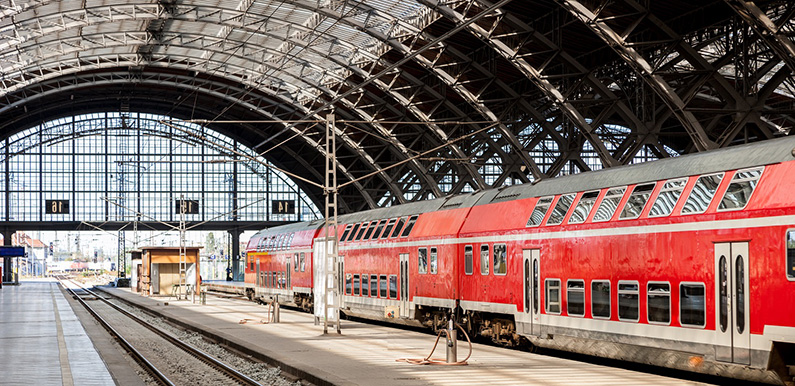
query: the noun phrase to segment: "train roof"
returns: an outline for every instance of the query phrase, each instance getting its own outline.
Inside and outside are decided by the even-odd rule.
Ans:
[[[670,179],[675,178],[748,168],[778,163],[795,159],[795,136],[792,136],[704,152],[690,154],[637,164],[616,167],[578,174],[543,180],[535,184],[524,184],[486,191],[476,205],[535,197],[594,190]]]
[[[264,229],[257,232],[251,239],[259,238],[276,234],[289,233],[304,231],[313,231],[323,226],[324,222],[323,219],[306,222],[298,222],[290,224],[277,226]]]

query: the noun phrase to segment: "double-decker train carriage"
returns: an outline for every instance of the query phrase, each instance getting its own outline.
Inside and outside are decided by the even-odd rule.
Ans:
[[[795,137],[759,143],[497,189],[341,216],[338,231],[344,274],[344,313],[362,317],[440,328],[451,316],[472,332],[507,346],[528,341],[533,345],[777,384],[788,377],[786,367],[795,365],[795,196],[787,191],[795,186]],[[288,229],[304,229],[306,252],[313,237],[318,237],[322,222],[269,229],[267,235],[289,234]]]

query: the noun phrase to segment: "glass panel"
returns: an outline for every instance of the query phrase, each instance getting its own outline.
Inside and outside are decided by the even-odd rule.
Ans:
[[[725,332],[728,327],[728,308],[729,304],[728,291],[728,274],[727,270],[728,266],[726,257],[722,255],[719,260],[719,299],[720,297],[719,323],[721,332]]]
[[[762,173],[763,168],[741,170],[736,173],[727,189],[719,206],[719,210],[738,210],[744,208],[747,204]]]
[[[371,296],[376,297],[378,296],[378,276],[376,275],[371,275],[370,278],[370,292]]]
[[[473,248],[471,245],[467,245],[466,247],[465,245],[465,274],[470,275],[473,273]],[[792,273],[795,275],[795,272]]]
[[[415,215],[410,217],[407,224],[400,237],[408,237],[413,228],[418,217],[419,216]]]
[[[360,223],[356,223],[358,224],[355,224],[347,240],[345,241],[352,241],[355,237],[355,236],[358,232],[359,231],[362,224]]]
[[[791,280],[795,280],[795,230],[788,230],[786,236],[786,266],[785,268],[787,277]]]
[[[545,308],[547,313],[560,313],[560,280],[547,279],[545,283],[546,287]]]
[[[744,332],[745,326],[745,304],[744,293],[745,295],[744,270],[744,260],[742,256],[739,255],[736,257],[735,276],[736,307],[735,307],[737,331],[741,334]]]
[[[648,283],[647,292],[648,321],[654,323],[670,323],[670,285],[666,283]]]
[[[525,280],[524,291],[524,309],[526,313],[530,311],[530,290],[531,286],[530,265],[529,260],[525,260],[524,265],[524,276]]]
[[[372,237],[372,239],[378,239],[382,232],[385,224],[387,220],[384,219],[384,220],[379,221],[379,222],[374,233]]]
[[[427,248],[419,248],[418,251],[418,272],[422,274],[428,273],[427,272],[428,267],[427,254]]]
[[[507,249],[506,244],[494,244],[494,262],[493,269],[495,275],[503,275],[507,274]]]
[[[598,190],[593,192],[587,192],[582,195],[579,202],[574,211],[571,215],[569,221],[570,224],[577,224],[585,222],[599,194]]]
[[[436,274],[437,272],[437,249],[438,248],[434,247],[430,249],[430,273],[432,274]]]
[[[398,290],[397,285],[397,275],[390,275],[389,278],[389,298],[392,299],[397,299],[397,294]]]
[[[386,228],[383,233],[381,237],[381,239],[386,239],[388,236],[389,238],[390,233],[392,230],[396,221],[396,219],[390,219],[387,223]]]
[[[300,255],[300,270],[301,272],[305,272],[305,254],[303,251]]]
[[[381,298],[386,298],[387,296],[387,276],[385,275],[381,275],[380,278],[379,283],[379,287],[380,291],[379,293]]]
[[[670,180],[665,183],[653,205],[649,213],[649,217],[653,217],[666,216],[671,214],[686,184],[687,178],[682,178],[684,179]]]
[[[619,283],[618,288],[618,312],[619,320],[638,321],[639,317],[639,286],[635,283]]]
[[[345,241],[346,238],[352,228],[352,224],[351,226],[350,224],[346,226],[344,231],[340,238],[341,241]]]
[[[539,270],[538,261],[536,258],[533,265],[533,308],[535,313],[538,313],[539,307]]]
[[[394,238],[398,236],[403,227],[405,223],[405,218],[399,218],[397,224],[394,229],[393,233],[388,237],[393,238]]]
[[[584,281],[580,280],[568,281],[567,286],[567,314],[575,316],[583,316],[585,312],[584,297]]]
[[[702,327],[705,325],[706,316],[705,305],[705,286],[702,284],[680,284],[680,314],[681,324],[686,325]]]
[[[482,275],[488,275],[489,273],[489,246],[487,245],[481,245],[481,249],[480,270]]]
[[[526,225],[527,227],[536,226],[540,225],[554,197],[545,197],[540,199],[539,199]]]
[[[360,287],[359,276],[358,274],[353,276],[353,294],[357,296],[360,295]]]
[[[699,177],[682,210],[682,214],[693,214],[702,213],[706,211],[722,179],[723,174],[718,174],[708,175]]]
[[[608,191],[602,201],[594,216],[593,221],[606,221],[612,218],[625,192],[625,188],[615,188]]]
[[[363,224],[356,236],[354,240],[355,241],[360,241],[364,235],[365,232],[370,228],[370,224],[368,223],[363,223]]]
[[[361,276],[361,292],[362,296],[369,296],[369,277],[366,273]]]
[[[365,233],[363,240],[369,240],[377,227],[377,223],[374,221],[373,221],[370,226]]]
[[[574,194],[568,194],[560,196],[547,222],[547,225],[556,225],[562,223],[568,210],[573,202],[576,195]]]
[[[299,255],[300,254],[296,253],[294,255],[294,264],[293,264],[295,273],[296,272],[298,272],[300,267],[299,266]]]
[[[352,275],[350,274],[346,274],[345,277],[345,294],[347,295],[351,295],[352,291]]]
[[[591,294],[592,300],[592,316],[595,317],[609,318],[611,314],[610,303],[610,283],[605,281],[599,281],[601,282],[594,281],[592,284],[592,290]]]
[[[633,190],[619,218],[622,219],[631,219],[638,218],[641,214],[656,184],[652,183],[651,184],[637,185]]]

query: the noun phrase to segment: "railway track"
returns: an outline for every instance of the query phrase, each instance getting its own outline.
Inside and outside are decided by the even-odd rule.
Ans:
[[[76,289],[63,285],[88,311],[122,346],[159,384],[167,385],[203,384],[222,385],[261,385],[260,383],[199,349],[179,340],[169,333],[153,325],[88,289],[69,279],[59,278],[62,282],[72,282]]]

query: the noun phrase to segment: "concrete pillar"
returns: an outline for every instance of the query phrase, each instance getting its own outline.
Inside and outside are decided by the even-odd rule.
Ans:
[[[2,282],[9,282],[13,281],[12,272],[12,258],[5,258],[3,264],[3,273]],[[10,230],[5,229],[0,232],[3,236],[3,246],[12,246],[12,236],[15,232]]]
[[[228,231],[230,234],[232,239],[231,242],[231,263],[232,267],[231,280],[236,280],[237,280],[240,274],[239,264],[240,260],[240,236],[242,233],[242,231],[238,229],[233,229]],[[228,276],[226,280],[230,280]]]

